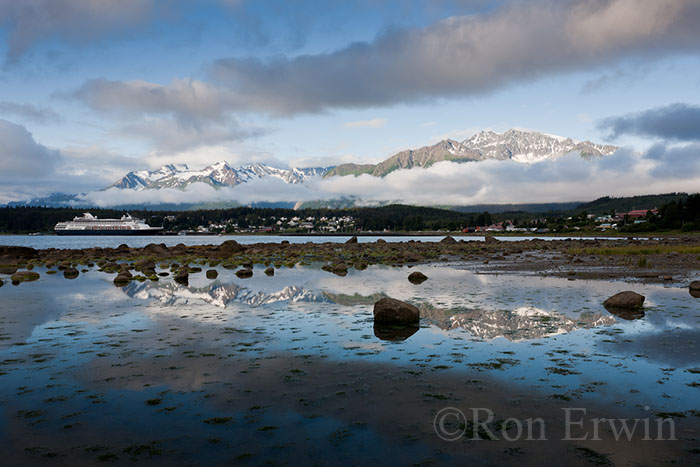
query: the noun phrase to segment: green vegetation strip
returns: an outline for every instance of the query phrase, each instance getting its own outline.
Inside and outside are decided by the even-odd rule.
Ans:
[[[584,254],[589,255],[599,255],[603,256],[620,255],[641,255],[664,254],[672,253],[685,254],[700,254],[700,246],[674,245],[661,245],[653,247],[643,246],[600,247],[582,248],[574,248],[569,250],[570,254],[580,255]]]

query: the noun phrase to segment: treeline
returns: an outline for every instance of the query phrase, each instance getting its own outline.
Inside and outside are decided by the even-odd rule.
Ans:
[[[657,214],[648,213],[645,222],[635,223],[633,219],[625,219],[625,224],[620,231],[629,232],[646,232],[670,230],[693,231],[700,231],[700,194],[693,194],[681,199],[667,203],[660,207]]]
[[[595,229],[595,222],[583,212],[568,211],[544,213],[511,212],[505,213],[470,213],[444,209],[403,205],[390,205],[379,207],[344,208],[312,208],[296,210],[284,208],[246,207],[184,211],[164,211],[134,210],[128,211],[132,216],[146,220],[152,226],[161,226],[167,231],[195,230],[200,226],[208,226],[212,224],[237,224],[239,228],[266,226],[273,227],[280,218],[330,218],[352,217],[353,225],[346,225],[344,231],[360,230],[365,231],[431,231],[444,230],[457,231],[470,226],[486,226],[508,219],[517,227],[546,228],[556,232],[589,231]],[[625,232],[645,232],[669,230],[700,231],[700,194],[687,195],[677,194],[674,200],[661,205],[658,215],[649,214],[643,223],[635,223],[635,219],[625,218],[619,229]],[[85,209],[36,207],[0,207],[0,233],[51,233],[56,223],[70,220],[86,211]],[[125,214],[125,210],[101,209],[95,208],[88,211],[100,218],[118,218]],[[607,206],[607,200],[601,199],[600,203]],[[648,209],[650,205],[636,205]]]
[[[183,211],[163,211],[133,210],[129,212],[132,216],[146,220],[151,226],[162,226],[166,230],[193,230],[200,226],[230,222],[235,223],[240,227],[273,225],[272,218],[277,219],[298,217],[304,219],[311,217],[318,219],[322,217],[352,217],[356,229],[380,231],[386,229],[398,231],[437,230],[443,229],[458,230],[471,225],[490,225],[493,221],[492,216],[487,212],[476,214],[434,208],[399,205],[342,209],[327,209],[323,208],[297,210],[281,208],[259,208],[241,207],[222,209]],[[77,216],[81,216],[85,209],[35,207],[0,207],[0,233],[17,233],[52,232],[56,223],[71,220]],[[127,211],[107,209],[89,209],[90,213],[100,218],[120,218]]]
[[[647,209],[662,206],[673,202],[684,201],[688,198],[688,193],[665,193],[667,194],[645,195],[641,195],[625,197],[612,197],[608,196],[602,197],[590,202],[581,204],[574,209],[575,214],[585,212],[599,214],[597,215],[616,213],[622,213],[637,209]]]

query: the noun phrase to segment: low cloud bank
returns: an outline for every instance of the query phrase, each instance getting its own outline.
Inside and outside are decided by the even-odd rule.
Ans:
[[[169,189],[136,191],[114,189],[88,193],[82,200],[102,206],[142,203],[157,204],[162,203],[237,202],[244,205],[259,202],[279,202],[325,200],[352,197],[365,205],[388,201],[420,205],[465,205],[487,203],[533,203],[589,200],[606,195],[619,196],[676,191],[696,192],[700,186],[700,144],[691,144],[683,146],[656,145],[642,155],[623,148],[611,156],[585,160],[577,154],[569,154],[558,159],[529,165],[508,161],[489,161],[469,163],[440,162],[426,169],[397,170],[382,178],[366,175],[311,179],[307,184],[287,184],[278,179],[261,179],[231,187],[217,189],[202,183],[192,185],[185,190]]]

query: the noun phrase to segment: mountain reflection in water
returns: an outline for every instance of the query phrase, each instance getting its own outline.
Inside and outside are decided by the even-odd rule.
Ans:
[[[423,321],[447,331],[463,329],[476,338],[489,340],[502,337],[511,341],[531,340],[567,333],[572,331],[610,325],[616,322],[616,317],[607,313],[583,312],[574,317],[532,306],[520,306],[510,311],[460,308],[442,309],[423,301],[418,303]],[[280,303],[327,303],[350,307],[357,306],[370,306],[387,294],[378,292],[370,295],[336,293],[297,285],[287,285],[278,290],[268,291],[254,290],[255,281],[249,281],[250,288],[235,282],[228,283],[218,280],[202,286],[186,286],[167,281],[131,283],[122,289],[130,298],[155,300],[166,306],[181,306],[200,302],[223,308],[235,304],[242,304],[252,307],[258,307]],[[419,328],[408,330],[381,329],[374,335],[383,340],[405,340],[416,332]]]

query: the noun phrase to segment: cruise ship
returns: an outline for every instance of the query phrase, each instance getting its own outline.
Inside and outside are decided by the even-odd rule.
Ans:
[[[99,219],[89,213],[84,213],[82,217],[76,217],[71,221],[57,223],[54,230],[57,235],[154,235],[162,230],[162,227],[151,227],[142,220],[134,218],[127,214],[118,219]]]

